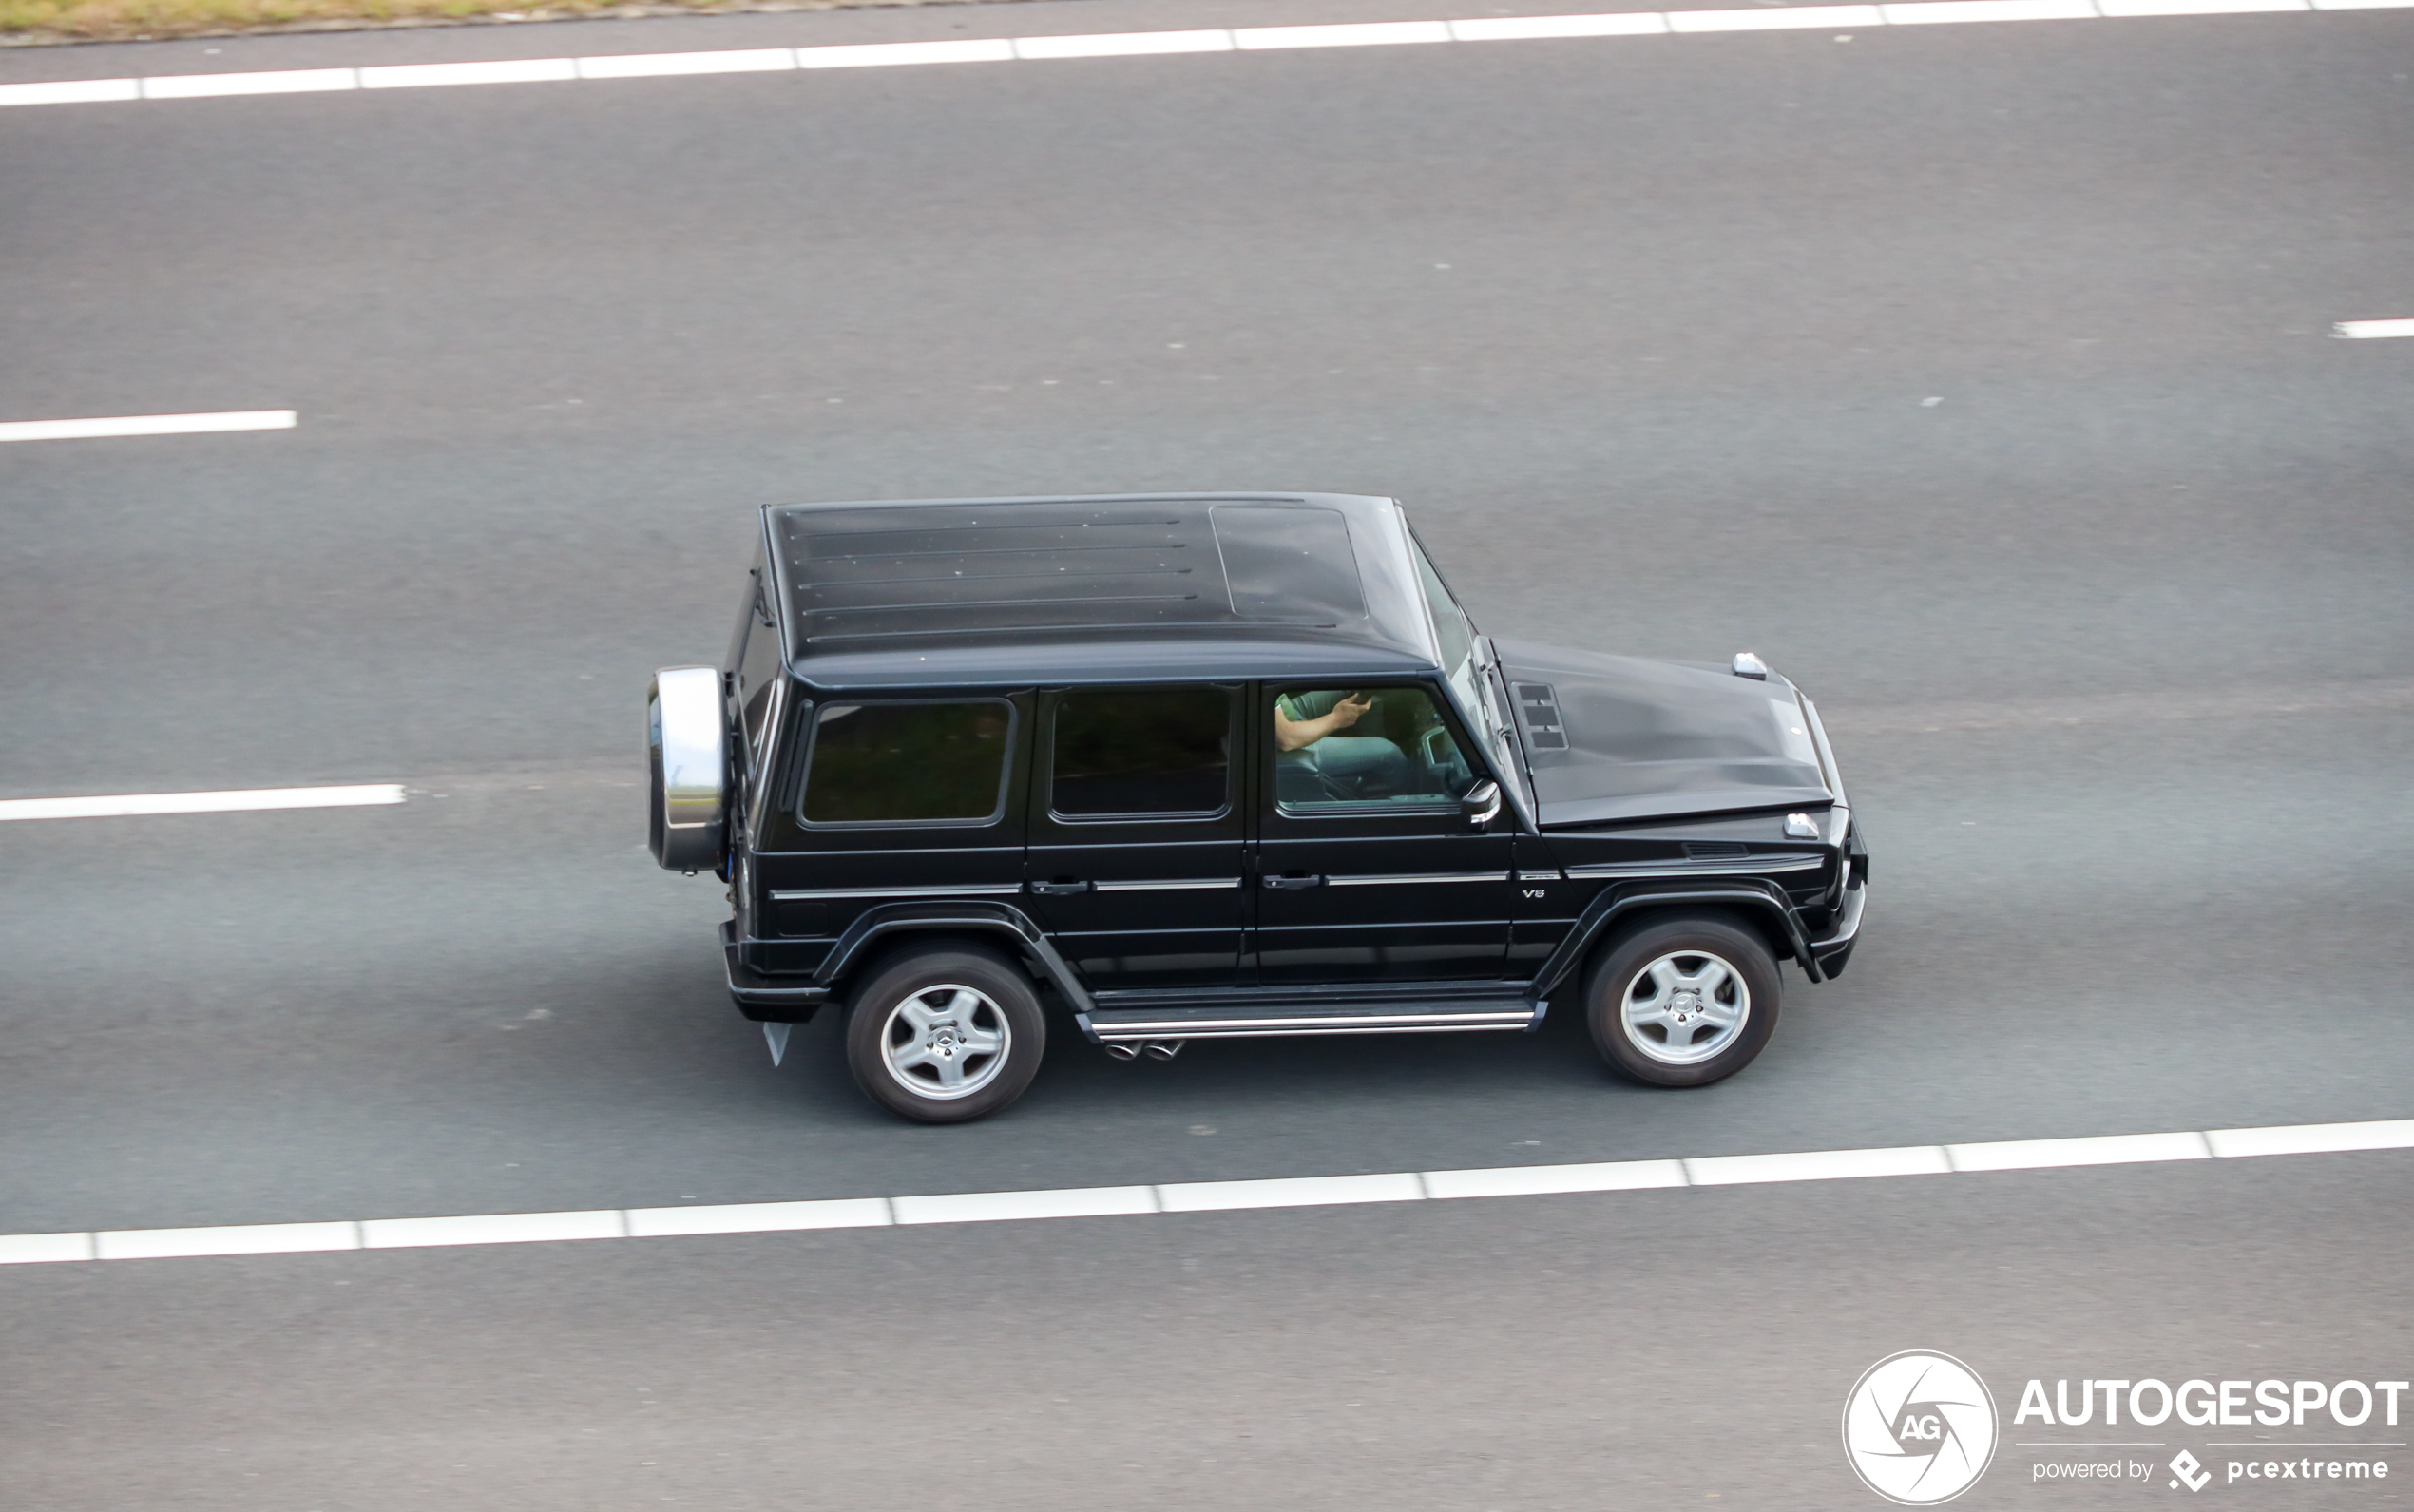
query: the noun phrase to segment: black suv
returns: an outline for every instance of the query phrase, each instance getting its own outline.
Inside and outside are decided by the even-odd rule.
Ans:
[[[1843,969],[1864,914],[1868,864],[1815,708],[1750,653],[1709,667],[1505,642],[1477,633],[1391,499],[1238,493],[772,506],[725,664],[661,670],[650,691],[654,855],[666,868],[724,877],[735,908],[722,932],[730,992],[780,1054],[790,1025],[841,1003],[852,1072],[869,1096],[911,1120],[958,1122],[998,1110],[1024,1091],[1043,1057],[1048,995],[1110,1056],[1169,1059],[1197,1038],[1533,1029],[1555,991],[1575,983],[1600,1051],[1621,1072],[1657,1085],[1703,1085],[1749,1064],[1775,1026],[1784,958],[1815,983]]]

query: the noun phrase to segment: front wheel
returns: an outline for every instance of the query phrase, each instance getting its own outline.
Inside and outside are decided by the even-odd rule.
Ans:
[[[876,968],[853,997],[846,1035],[848,1063],[857,1084],[870,1098],[905,1118],[927,1123],[968,1122],[1003,1108],[1024,1093],[1042,1062],[1045,1038],[1044,1018],[1030,982],[1011,963],[987,950],[939,943],[908,948]]]
[[[1587,974],[1584,988],[1587,1021],[1596,1045],[1611,1065],[1634,1080],[1659,1086],[1698,1086],[1729,1077],[1754,1060],[1775,1028],[1781,981],[1774,957],[1756,934],[1722,918],[1678,918],[1645,924],[1606,949]]]

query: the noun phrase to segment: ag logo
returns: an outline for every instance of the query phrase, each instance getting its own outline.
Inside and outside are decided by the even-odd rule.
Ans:
[[[1901,1505],[1926,1506],[1950,1501],[1973,1484],[1984,1471],[1998,1441],[1998,1419],[1990,1393],[1971,1368],[1950,1356],[1922,1351],[1906,1351],[1885,1358],[1866,1371],[1849,1394],[1843,1420],[1843,1438],[1849,1460],[1865,1483],[1881,1496]]]

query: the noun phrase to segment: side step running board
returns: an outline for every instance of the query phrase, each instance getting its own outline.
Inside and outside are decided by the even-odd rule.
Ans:
[[[1400,1002],[1344,1005],[1296,1002],[1241,1005],[1099,1008],[1080,1016],[1082,1028],[1094,1042],[1106,1044],[1166,1039],[1275,1037],[1371,1033],[1416,1033],[1526,1030],[1539,1024],[1543,1005],[1522,997],[1462,999],[1433,1003]]]

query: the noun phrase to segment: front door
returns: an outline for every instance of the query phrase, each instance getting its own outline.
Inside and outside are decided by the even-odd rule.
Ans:
[[[1503,976],[1516,897],[1513,874],[1514,826],[1503,816],[1483,831],[1464,817],[1458,799],[1484,772],[1470,757],[1467,740],[1429,686],[1407,685],[1267,687],[1255,740],[1271,779],[1262,785],[1255,948],[1259,980],[1268,986],[1487,979]]]
[[[1191,685],[1061,689],[1042,696],[1026,868],[1031,901],[1061,949],[1093,989],[1232,986],[1237,972],[1247,895],[1243,889],[1244,813],[1236,783],[1242,699],[1236,686]]]

